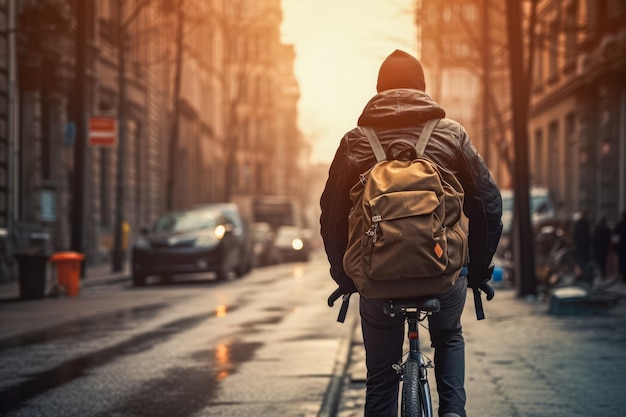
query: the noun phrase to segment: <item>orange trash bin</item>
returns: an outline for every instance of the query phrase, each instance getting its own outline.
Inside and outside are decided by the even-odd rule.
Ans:
[[[58,285],[65,287],[68,296],[76,296],[79,292],[81,265],[85,255],[75,252],[57,252],[50,257],[50,261],[56,266]]]

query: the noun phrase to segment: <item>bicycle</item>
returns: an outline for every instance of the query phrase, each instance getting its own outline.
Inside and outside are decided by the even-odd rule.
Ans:
[[[393,318],[397,314],[403,315],[407,328],[407,336],[409,343],[409,350],[403,357],[407,356],[401,363],[393,365],[394,370],[400,375],[402,386],[400,404],[402,417],[433,417],[432,401],[430,388],[427,376],[427,368],[434,368],[434,363],[421,352],[419,334],[419,324],[429,316],[438,312],[441,307],[439,299],[435,297],[422,297],[424,298],[390,300],[384,305],[383,312]],[[488,301],[494,297],[494,290],[486,283],[473,290],[477,319],[484,319],[484,313],[482,309],[481,291],[485,293]],[[344,322],[351,294],[342,294],[341,290],[337,289],[330,296],[327,303],[331,308],[341,295],[343,300],[337,321]]]
[[[407,335],[409,343],[409,351],[405,354],[406,358],[402,363],[392,365],[395,371],[399,374],[402,382],[401,399],[401,417],[433,417],[432,402],[427,374],[427,368],[434,368],[432,361],[421,352],[419,334],[419,323],[440,310],[440,302],[436,297],[425,298],[406,300],[389,300],[384,306],[384,312],[392,318],[401,313],[407,326]]]

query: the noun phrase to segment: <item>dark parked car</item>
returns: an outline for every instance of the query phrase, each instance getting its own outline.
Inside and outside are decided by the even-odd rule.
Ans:
[[[277,231],[274,243],[277,252],[278,258],[280,262],[295,261],[308,261],[310,257],[311,247],[311,234],[309,230],[300,228],[295,226],[281,226]]]
[[[135,286],[145,285],[147,276],[158,275],[167,279],[173,275],[200,272],[214,272],[220,280],[225,279],[232,271],[238,276],[244,276],[252,267],[252,242],[249,230],[234,204],[225,203],[210,205],[168,213],[159,218],[149,230],[145,230],[135,243],[132,250],[132,279]]]

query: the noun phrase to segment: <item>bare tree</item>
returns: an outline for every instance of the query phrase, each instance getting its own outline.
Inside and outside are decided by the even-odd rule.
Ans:
[[[166,189],[166,206],[168,210],[174,209],[174,192],[176,185],[176,181],[178,157],[177,152],[179,145],[181,90],[183,63],[185,49],[184,44],[185,25],[188,23],[184,11],[185,0],[176,0],[171,7],[171,11],[174,15],[175,28],[174,51],[174,71],[173,82],[172,105],[172,113],[170,127],[168,149],[168,173]]]

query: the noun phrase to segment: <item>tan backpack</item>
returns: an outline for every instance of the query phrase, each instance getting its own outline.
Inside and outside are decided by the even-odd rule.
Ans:
[[[393,147],[410,145],[410,151],[415,151],[416,157],[409,160],[388,159],[372,127],[362,127],[378,161],[368,172],[360,175],[360,180],[351,190],[352,209],[349,215],[349,231],[348,244],[343,260],[345,272],[353,279],[360,294],[370,298],[407,298],[442,294],[453,286],[465,261],[467,249],[467,237],[461,226],[463,199],[463,188],[452,173],[423,157],[423,153],[432,132],[439,119],[434,119],[427,122],[415,146],[405,138],[392,142],[387,148],[390,154]]]

